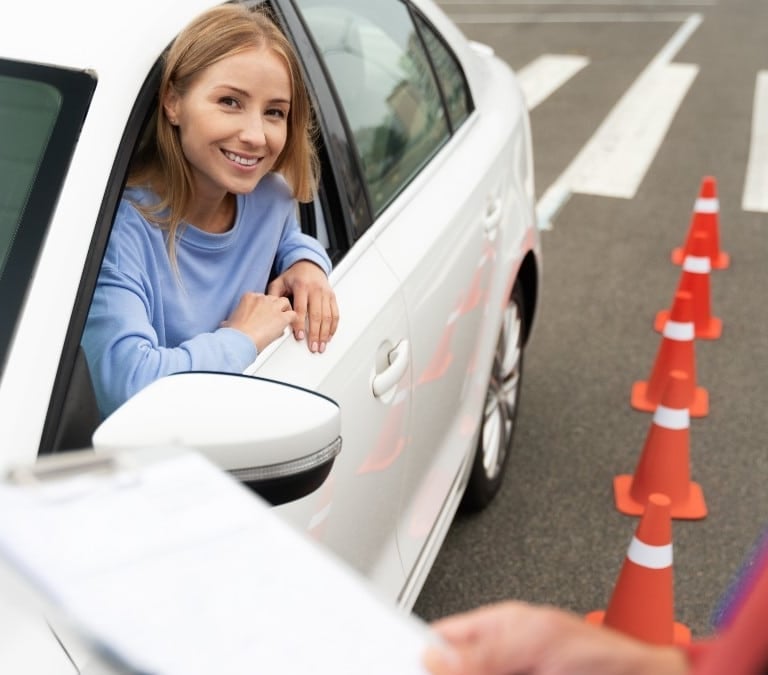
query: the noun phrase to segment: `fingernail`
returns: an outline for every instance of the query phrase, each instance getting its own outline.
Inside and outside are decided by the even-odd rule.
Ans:
[[[318,344],[317,342],[313,342],[311,346],[311,351],[313,352],[317,352],[318,350]]]
[[[326,348],[326,344],[325,342],[321,342],[319,348],[320,353],[322,353],[324,352]]]
[[[297,340],[303,340],[305,336],[305,334],[303,330],[299,330],[297,334],[296,335]]]

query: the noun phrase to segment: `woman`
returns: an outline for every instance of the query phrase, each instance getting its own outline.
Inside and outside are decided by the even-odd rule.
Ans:
[[[332,265],[320,243],[301,232],[295,216],[297,200],[310,201],[315,190],[317,161],[313,145],[310,106],[295,54],[289,42],[266,14],[226,4],[202,14],[179,35],[165,57],[155,129],[132,166],[101,269],[82,341],[102,414],[106,416],[136,392],[159,377],[176,372],[196,370],[242,372],[266,346],[290,326],[297,341],[306,338],[310,351],[323,353],[338,324],[338,308],[327,277]]]

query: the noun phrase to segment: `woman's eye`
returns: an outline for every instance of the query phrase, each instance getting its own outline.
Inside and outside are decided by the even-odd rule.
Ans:
[[[226,96],[228,97],[222,97],[219,101],[223,106],[231,108],[235,108],[239,106],[238,100],[233,97]]]
[[[286,118],[287,112],[283,110],[278,108],[277,108],[267,110],[267,115],[273,117],[277,118],[282,119]]]

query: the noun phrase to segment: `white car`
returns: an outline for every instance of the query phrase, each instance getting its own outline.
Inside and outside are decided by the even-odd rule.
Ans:
[[[291,339],[277,340],[245,373],[261,379],[211,374],[172,376],[153,384],[104,421],[99,418],[79,341],[131,155],[156,102],[160,55],[181,28],[215,0],[135,0],[124,6],[96,0],[45,1],[10,4],[0,11],[0,349],[0,467],[33,462],[41,456],[89,446],[98,452],[177,441],[200,450],[274,502],[276,511],[367,577],[382,595],[406,610],[413,606],[458,507],[483,508],[498,490],[511,447],[521,381],[523,352],[536,310],[542,255],[535,221],[531,139],[527,111],[513,72],[486,46],[468,41],[431,0],[268,0],[300,54],[320,128],[321,188],[314,204],[301,207],[301,225],[324,243],[335,265],[331,277],[341,314],[340,329],[321,356]],[[29,673],[78,672],[53,639],[51,650],[29,648]],[[341,452],[338,425],[303,419],[318,395],[336,402],[340,419]],[[274,409],[286,383],[292,389],[290,415]],[[195,399],[205,404],[191,416],[179,412]],[[8,628],[0,607],[0,640]]]

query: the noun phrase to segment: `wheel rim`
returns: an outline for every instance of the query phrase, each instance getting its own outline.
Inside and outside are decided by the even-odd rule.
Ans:
[[[518,304],[512,299],[505,310],[489,383],[484,414],[482,437],[483,464],[487,478],[491,480],[497,476],[504,464],[511,442],[518,399],[522,350],[522,324]]]

